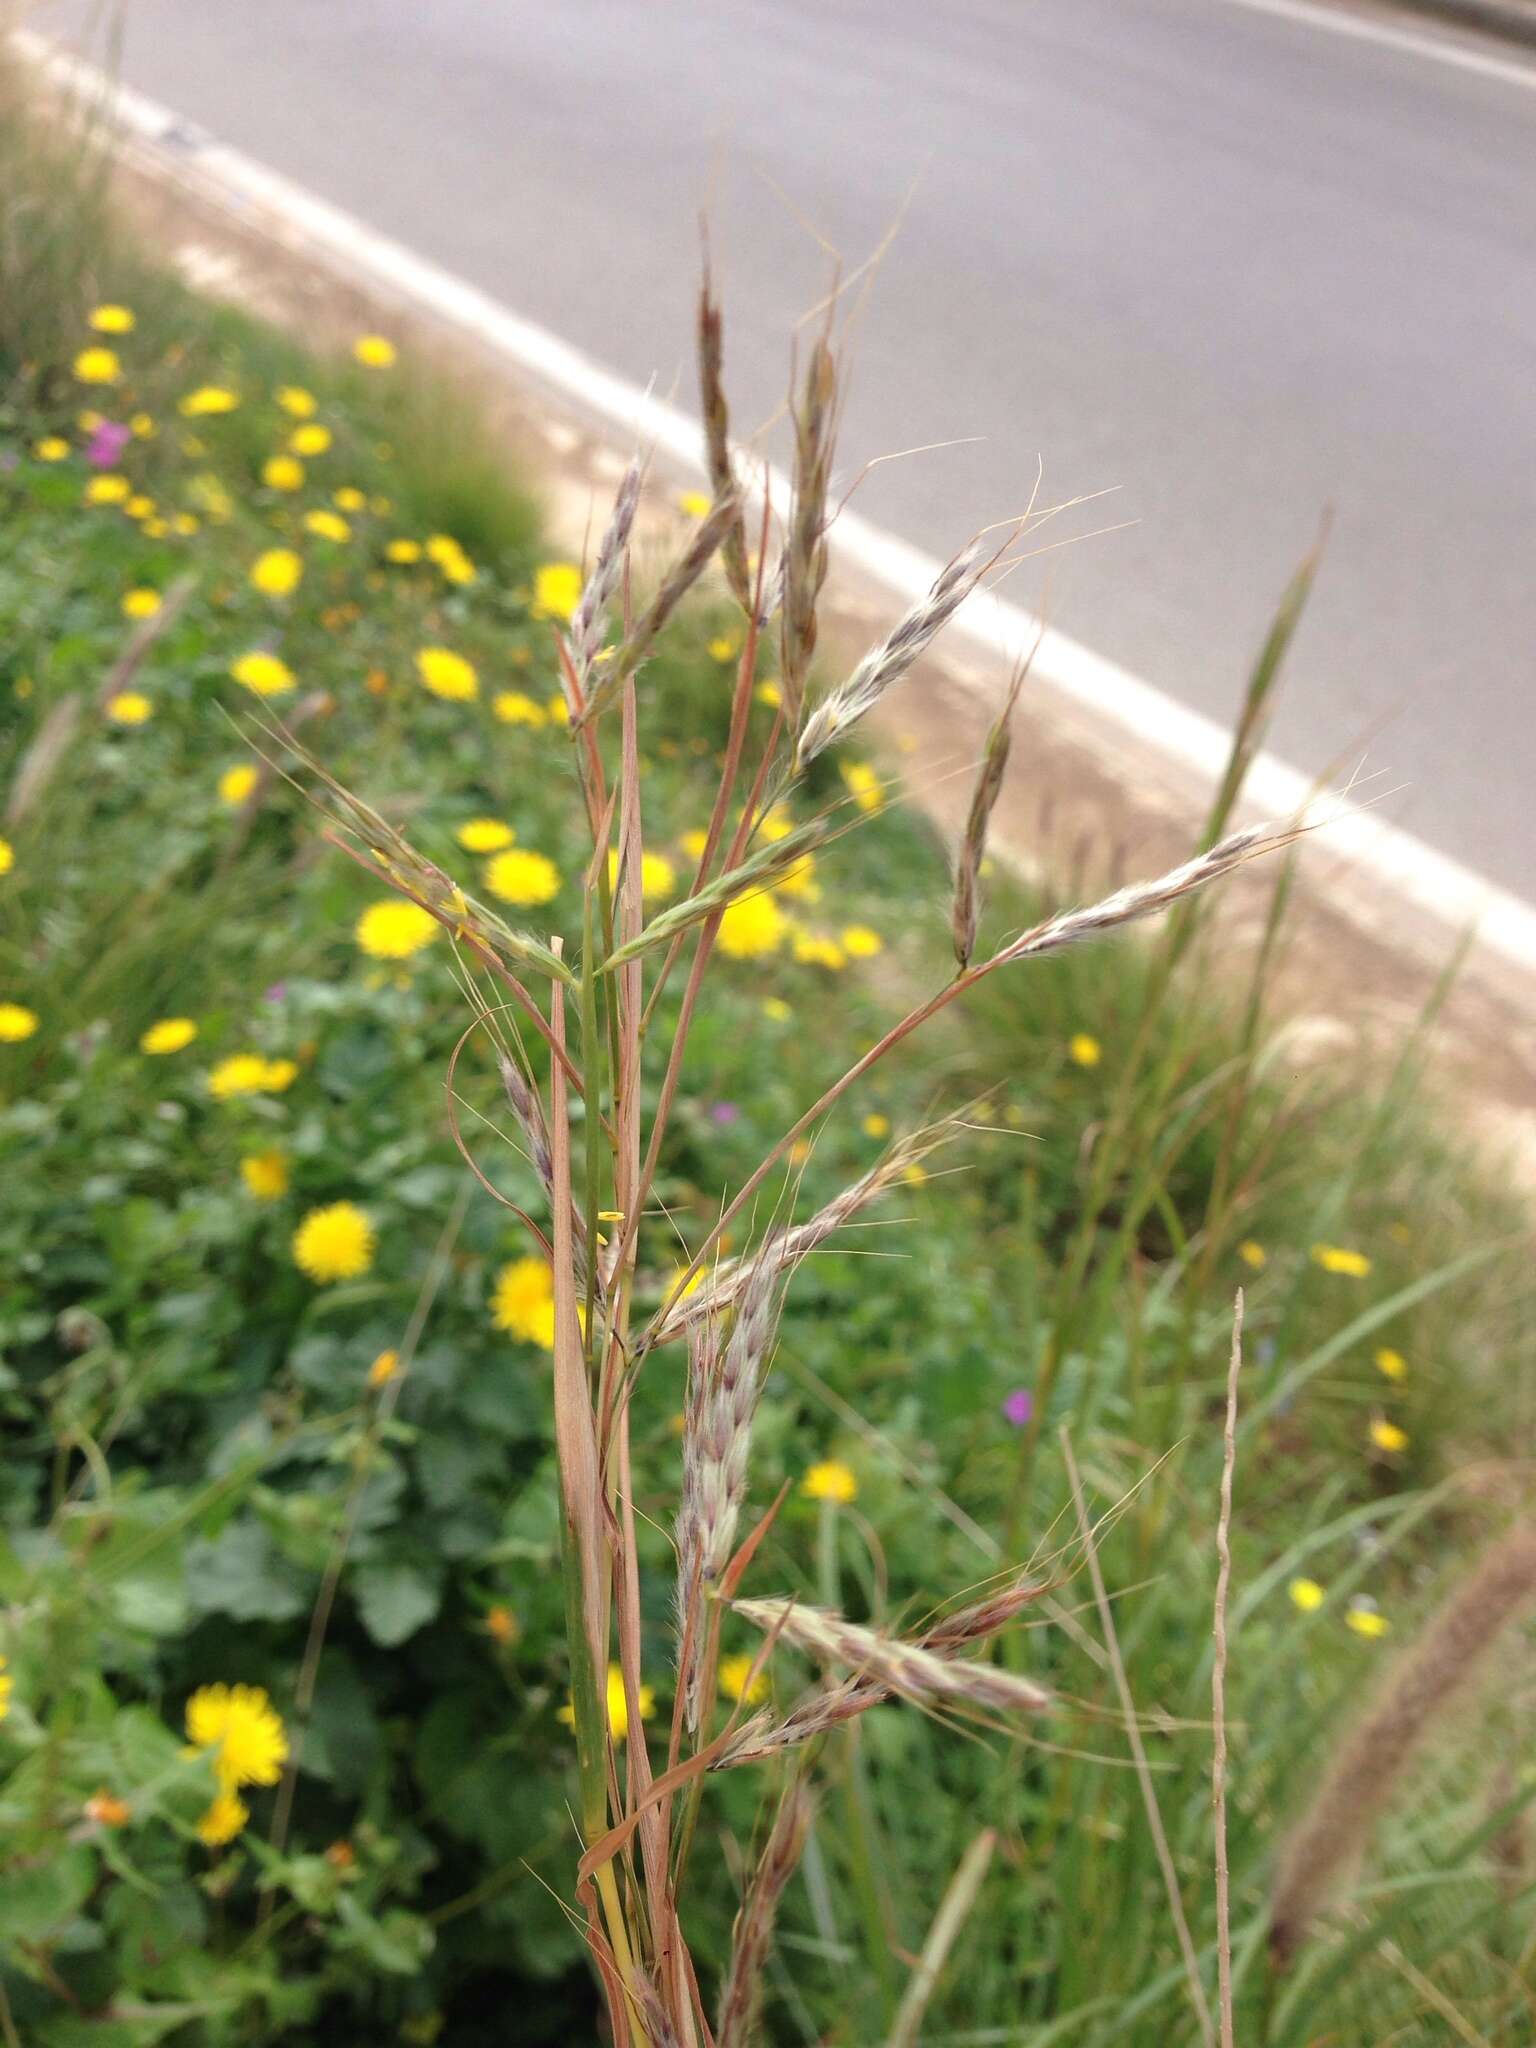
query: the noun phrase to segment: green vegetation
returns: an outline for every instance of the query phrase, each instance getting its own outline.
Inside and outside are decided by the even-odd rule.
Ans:
[[[399,364],[331,363],[178,289],[112,233],[93,160],[37,151],[13,108],[0,119],[0,954],[0,1656],[0,2012],[8,2037],[43,2046],[589,2039],[599,1998],[574,1893],[579,1792],[560,1545],[549,1266],[506,1202],[550,1228],[550,1203],[496,1069],[499,1042],[547,1089],[548,1052],[457,940],[333,845],[347,816],[305,754],[380,815],[364,842],[420,894],[433,883],[392,834],[516,929],[564,936],[576,966],[603,936],[601,863],[583,949],[588,825],[554,649],[579,585],[445,400]],[[1416,1044],[1388,1072],[1299,1053],[1266,999],[1285,924],[1282,894],[1262,945],[1236,945],[1215,898],[1191,899],[1159,928],[1004,969],[856,1084],[731,1228],[737,1254],[829,1202],[905,1136],[961,1111],[964,1125],[796,1273],[753,1429],[746,1530],[789,1488],[743,1591],[793,1594],[903,1633],[1027,1564],[1048,1590],[981,1654],[1057,1696],[1031,1721],[878,1705],[816,1747],[817,1809],[780,1908],[763,2009],[774,2042],[887,2040],[941,1899],[984,1826],[997,1837],[921,2019],[921,2040],[982,2048],[1200,2038],[1087,1572],[1059,1431],[1070,1432],[1206,1997],[1215,2002],[1210,1656],[1223,1398],[1235,1286],[1248,1288],[1229,1631],[1230,1835],[1238,2039],[1365,2044],[1530,2037],[1532,1872],[1505,1850],[1535,1791],[1514,1684],[1486,1688],[1404,1790],[1333,1911],[1282,1972],[1264,1940],[1275,1849],[1363,1690],[1520,1502],[1512,1448],[1534,1440],[1528,1223],[1433,1126]],[[726,932],[706,982],[638,1251],[635,1316],[650,1317],[760,1159],[869,1044],[951,973],[948,861],[925,823],[858,756],[826,754],[786,803],[784,822],[830,817],[837,833]],[[679,613],[640,676],[649,916],[688,895],[726,744],[743,627],[723,599]],[[628,1410],[647,1738],[660,1770],[676,1684],[673,1539],[687,1364],[675,1343],[648,1356]],[[680,1910],[711,2015],[739,1898],[790,1770],[781,1762],[704,1780]],[[978,958],[1043,913],[992,877]],[[680,975],[658,998],[643,1075],[649,1116],[678,1017]],[[742,684],[752,755],[777,731],[767,648]],[[762,1637],[727,1614],[720,1693],[741,1685]],[[781,1708],[812,1669],[783,1644],[765,1674]]]

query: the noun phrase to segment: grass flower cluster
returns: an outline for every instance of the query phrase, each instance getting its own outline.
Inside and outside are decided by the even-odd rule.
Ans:
[[[1491,1770],[1519,1701],[1457,1688],[1466,1739],[1439,1753],[1422,1738],[1449,1686],[1437,1651],[1405,1710],[1392,1681],[1454,1551],[1496,1536],[1530,1426],[1529,1295],[1509,1209],[1423,1123],[1418,1072],[1296,1071],[1267,1023],[1269,946],[1228,1005],[1211,961],[1244,954],[1199,893],[1262,846],[1216,815],[1199,858],[1146,884],[1106,871],[1086,910],[1017,889],[985,856],[1000,752],[979,763],[973,831],[947,848],[907,802],[868,725],[993,554],[964,547],[925,604],[832,679],[817,627],[840,367],[830,329],[803,368],[788,427],[795,498],[770,518],[729,430],[718,307],[699,313],[711,488],[677,498],[634,471],[587,563],[540,545],[531,519],[377,331],[321,359],[169,285],[107,232],[88,187],[52,242],[16,114],[0,106],[0,657],[0,1160],[14,1195],[0,1221],[0,2021],[43,2048],[113,2040],[472,2039],[485,2011],[513,2013],[528,2040],[680,2041],[1179,2039],[1217,1987],[1206,1667],[1231,1292],[1247,1288],[1227,1700],[1238,2038],[1359,2048],[1455,2013],[1483,2039],[1521,2023],[1520,1875],[1488,1861],[1533,1791]],[[1337,1759],[1360,1819],[1346,1842],[1307,1809],[1323,1755],[1368,1685],[1383,1685],[1391,1786],[1346,1731]],[[1139,1714],[1196,1965],[1183,1963],[1110,1670],[1120,1660]],[[1095,1627],[1057,1431],[1081,1458],[1116,1642]],[[1528,1558],[1518,1545],[1469,1583],[1474,1608],[1516,1617]],[[664,510],[665,562],[632,544],[639,504]],[[1407,1818],[1390,1796],[1410,1748],[1419,1774]],[[1493,1656],[1492,1624],[1431,1635]],[[1284,1954],[1268,1942],[1276,1871]]]

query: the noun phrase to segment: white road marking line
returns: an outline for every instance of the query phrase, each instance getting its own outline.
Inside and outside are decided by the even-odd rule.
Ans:
[[[452,274],[179,118],[169,110],[29,31],[15,31],[20,51],[66,87],[97,101],[107,99],[123,129],[163,168],[238,215],[265,208],[361,283],[428,310],[627,436],[655,445],[702,475],[701,430],[681,413]],[[1008,667],[1039,637],[1031,674],[1210,787],[1221,777],[1231,741],[1228,730],[1091,650],[995,595],[977,594],[956,614],[955,629]],[[1536,907],[1409,834],[1341,798],[1328,809],[1328,851],[1381,891],[1457,930],[1475,924],[1483,946],[1524,971],[1536,970]],[[943,566],[938,559],[846,511],[831,534],[834,554],[911,605],[926,594]],[[1244,809],[1279,819],[1300,812],[1317,794],[1316,779],[1266,751],[1252,762]],[[1279,11],[1283,0],[1238,0]],[[785,479],[773,472],[773,492],[787,495]],[[1284,0],[1285,11],[1300,12],[1301,0]]]
[[[1447,38],[1355,14],[1333,5],[1315,4],[1315,0],[1228,0],[1252,12],[1288,19],[1355,40],[1373,43],[1531,90],[1536,89],[1536,51],[1530,63],[1493,55]]]

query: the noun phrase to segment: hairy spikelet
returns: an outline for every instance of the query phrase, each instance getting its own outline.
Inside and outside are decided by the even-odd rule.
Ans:
[[[713,298],[709,274],[706,268],[698,303],[697,342],[701,408],[708,473],[714,497],[721,502],[735,498],[737,490],[729,443],[729,413],[723,386],[723,323],[719,303]],[[720,544],[721,562],[732,595],[744,611],[751,611],[751,597],[744,524],[740,512],[726,528]]]
[[[1031,1681],[993,1666],[951,1660],[916,1642],[909,1642],[851,1622],[836,1613],[783,1598],[737,1600],[733,1610],[765,1633],[775,1633],[822,1661],[843,1664],[874,1679],[898,1695],[923,1704],[967,1704],[996,1711],[1039,1711],[1050,1704],[1050,1695]]]
[[[796,763],[802,768],[851,729],[913,665],[973,589],[997,552],[992,544],[978,541],[947,565],[929,591],[880,644],[867,653],[847,681],[830,693],[805,723],[797,744]]]
[[[894,1687],[877,1678],[862,1675],[808,1690],[781,1721],[775,1722],[772,1708],[763,1710],[742,1725],[715,1767],[725,1768],[766,1759],[820,1735],[893,1697]],[[948,1654],[992,1636],[1047,1590],[1043,1582],[1022,1578],[942,1618],[918,1639],[920,1649]]]
[[[568,639],[572,658],[579,681],[585,687],[604,638],[609,609],[621,577],[625,553],[636,516],[644,469],[638,455],[629,465],[620,484],[609,521],[571,621]]]
[[[602,971],[606,974],[664,944],[742,896],[768,889],[826,838],[827,828],[822,820],[811,820],[778,840],[765,843],[739,865],[710,879],[696,894],[667,907],[649,921],[638,935],[618,948],[604,961]]]
[[[838,1194],[805,1223],[773,1232],[750,1258],[722,1262],[709,1282],[671,1304],[658,1328],[647,1340],[650,1345],[674,1342],[707,1317],[717,1315],[735,1302],[755,1270],[787,1273],[855,1218],[867,1205],[900,1181],[906,1172],[949,1138],[958,1126],[948,1120],[898,1142],[876,1166]]]
[[[1058,913],[1001,948],[988,965],[995,967],[1053,952],[1162,911],[1211,882],[1227,874],[1253,856],[1287,845],[1300,835],[1303,826],[1296,822],[1285,824],[1261,824],[1230,834],[1204,853],[1150,881],[1126,887],[1090,907]]]
[[[690,1346],[690,1377],[683,1438],[683,1483],[676,1529],[678,1557],[678,1601],[686,1648],[686,1667],[682,1674],[688,1726],[697,1730],[702,1711],[703,1644],[697,1627],[689,1634],[686,1620],[696,1592],[712,1589],[729,1561],[746,1489],[752,1425],[777,1322],[781,1295],[775,1266],[758,1262],[747,1274],[728,1335],[721,1340],[718,1318],[707,1323]]]
[[[974,789],[965,829],[956,854],[955,885],[951,922],[953,943],[957,962],[963,971],[969,964],[975,945],[979,916],[979,876],[991,816],[1001,792],[1011,749],[1012,716],[1028,667],[1027,661],[1016,668],[1002,707],[990,731]]]
[[[836,369],[832,352],[823,338],[814,345],[794,419],[795,447],[792,502],[782,564],[780,683],[789,730],[799,730],[806,682],[817,639],[817,605],[829,562],[825,535],[836,409]]]
[[[1362,1850],[1419,1744],[1472,1677],[1503,1627],[1536,1596],[1536,1524],[1518,1527],[1487,1553],[1475,1571],[1448,1596],[1416,1643],[1406,1650],[1386,1677],[1374,1705],[1345,1738],[1281,1857],[1272,1897],[1270,1942],[1277,1961],[1293,1956],[1340,1875]]]
[[[716,2032],[716,2048],[744,2048],[753,2039],[763,1968],[769,1950],[779,1900],[800,1859],[812,1814],[812,1799],[803,1782],[797,1779],[786,1791],[733,1928],[732,1952],[722,1992]]]
[[[668,620],[718,551],[726,533],[740,516],[737,498],[717,500],[693,532],[684,551],[667,572],[650,604],[606,663],[578,724],[588,724],[614,701],[625,682],[646,657]]]

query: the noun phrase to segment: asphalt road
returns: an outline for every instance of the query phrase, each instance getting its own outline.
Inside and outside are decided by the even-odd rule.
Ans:
[[[1295,659],[1275,749],[1309,770],[1365,758],[1393,793],[1386,815],[1529,898],[1536,883],[1536,89],[1222,0],[378,0],[127,0],[122,72],[129,82],[496,295],[612,367],[691,404],[690,328],[700,205],[710,209],[738,418],[766,422],[782,394],[792,324],[820,294],[834,247],[851,269],[897,229],[861,309],[843,455],[850,476],[872,455],[967,435],[980,440],[880,466],[859,491],[862,512],[940,554],[1025,501],[1042,457],[1049,496],[1112,489],[1078,524],[1135,523],[1049,556],[1052,622],[1185,702],[1225,718],[1278,592],[1330,503],[1337,515],[1324,576]],[[76,0],[35,17],[46,28],[81,20]]]

